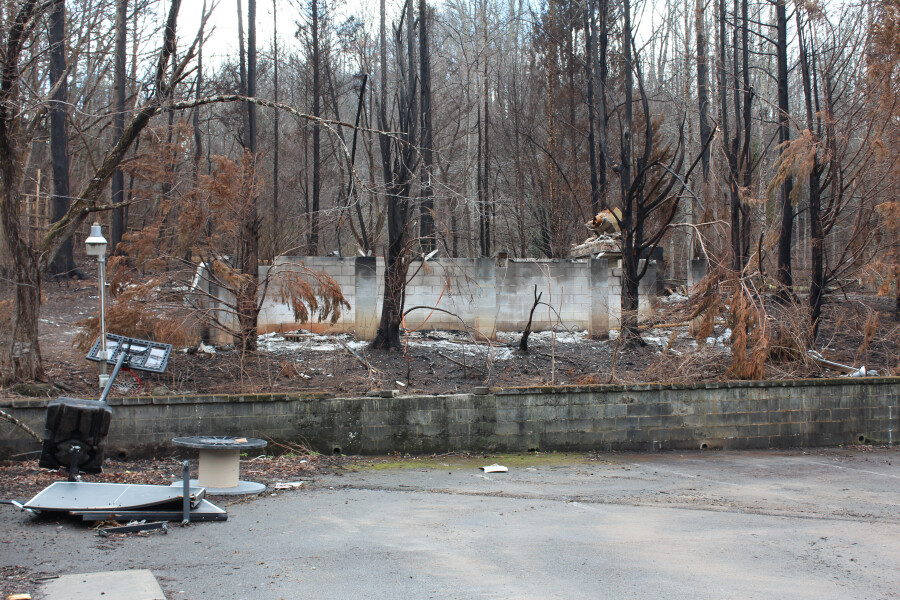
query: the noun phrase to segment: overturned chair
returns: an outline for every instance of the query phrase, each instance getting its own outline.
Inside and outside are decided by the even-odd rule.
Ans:
[[[105,400],[98,401],[61,397],[48,404],[42,451],[39,462],[40,467],[52,469],[69,468],[69,481],[76,480],[78,472],[100,473],[103,463],[106,441],[113,412]]]

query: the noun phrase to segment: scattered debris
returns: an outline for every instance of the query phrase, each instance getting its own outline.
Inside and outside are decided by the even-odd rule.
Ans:
[[[500,465],[495,463],[491,465],[480,467],[486,473],[504,473],[508,472],[508,467]]]
[[[284,490],[299,489],[303,485],[303,481],[294,481],[292,482],[278,482],[273,485],[274,489],[279,490]]]
[[[587,258],[597,255],[618,258],[620,255],[621,234],[612,234],[610,235],[600,235],[596,237],[586,239],[583,243],[573,246],[570,250],[570,258]]]
[[[865,365],[858,368],[828,360],[823,357],[820,353],[814,350],[807,350],[808,356],[821,366],[829,369],[841,371],[848,377],[855,377],[878,376],[877,371],[868,371]]]
[[[168,534],[168,523],[164,521],[147,522],[145,521],[133,521],[123,526],[114,526],[104,527],[97,529],[97,534],[102,537],[106,537],[111,534],[143,533],[153,531],[160,531],[164,534]]]
[[[593,235],[580,244],[571,246],[570,253],[570,258],[588,258],[594,255],[606,256],[610,255],[616,257],[621,256],[621,236],[619,224],[623,215],[618,207],[613,209],[600,211],[592,220],[584,224],[591,231]]]

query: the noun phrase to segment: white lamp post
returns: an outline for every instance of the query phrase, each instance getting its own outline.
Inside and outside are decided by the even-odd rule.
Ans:
[[[99,356],[102,367],[102,372],[99,378],[100,390],[104,389],[108,380],[107,367],[108,352],[107,352],[105,322],[105,260],[107,245],[107,240],[103,237],[101,225],[95,221],[91,228],[90,236],[85,240],[87,256],[96,256],[99,264],[99,283],[101,338],[101,346]]]

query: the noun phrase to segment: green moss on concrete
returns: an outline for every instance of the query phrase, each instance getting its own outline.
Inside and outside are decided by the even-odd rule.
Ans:
[[[545,467],[590,464],[589,455],[582,453],[538,452],[536,453],[502,453],[482,455],[471,455],[390,457],[382,459],[376,458],[354,464],[354,469],[375,471],[420,469],[435,470],[444,470],[448,468],[470,468],[475,469],[496,463],[512,469],[522,469],[530,467]]]

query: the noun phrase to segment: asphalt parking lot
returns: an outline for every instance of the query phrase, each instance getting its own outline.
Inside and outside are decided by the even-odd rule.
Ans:
[[[231,504],[228,522],[198,524],[144,537],[101,538],[77,522],[36,520],[7,506],[0,507],[0,566],[18,565],[47,575],[150,568],[170,600],[196,599],[403,598],[668,598],[888,599],[900,597],[900,455],[894,447],[866,451],[841,449],[798,451],[513,456],[467,459],[451,456],[383,463],[306,483],[301,489]],[[478,467],[496,462],[509,466],[509,474],[484,474]]]

